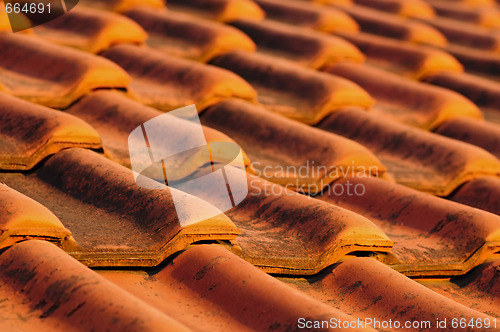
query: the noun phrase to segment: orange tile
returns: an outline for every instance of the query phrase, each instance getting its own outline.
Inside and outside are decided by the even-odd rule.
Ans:
[[[337,265],[318,276],[308,279],[280,279],[298,288],[313,297],[362,320],[367,318],[378,321],[378,325],[370,325],[381,330],[399,330],[395,326],[397,320],[401,325],[400,330],[428,330],[423,325],[430,323],[433,330],[442,330],[435,327],[438,319],[441,321],[446,319],[448,330],[451,326],[453,319],[465,318],[468,322],[472,319],[493,319],[492,317],[455,302],[433,291],[402,275],[381,263],[371,258],[356,258],[347,260]],[[404,327],[407,321],[419,325],[419,328],[411,329]],[[388,326],[384,326],[382,322],[388,322],[393,321],[392,329]]]
[[[305,3],[297,1],[287,1],[285,2],[277,0],[254,0],[266,13],[266,18],[272,20],[277,21],[295,26],[304,27],[326,32],[355,32],[359,31],[359,26],[352,18],[343,12],[334,8],[327,7],[312,3]]]
[[[487,28],[500,28],[500,12],[493,6],[489,6],[474,8],[461,3],[438,0],[439,1],[431,1],[430,4],[435,11],[440,16],[464,22],[469,22]]]
[[[409,79],[372,67],[346,63],[332,65],[326,72],[349,79],[363,88],[376,99],[375,108],[386,116],[410,125],[427,129],[433,129],[450,119],[461,117],[467,117],[477,119],[483,118],[480,110],[471,101],[452,91],[423,83],[415,82]]]
[[[118,12],[123,12],[134,8],[143,7],[151,8],[155,9],[160,10],[165,8],[165,0],[79,0],[79,3],[82,5],[104,10],[108,10]]]
[[[4,51],[0,52],[0,90],[32,102],[55,108],[65,108],[82,96],[94,89],[101,88],[125,88],[131,79],[121,68],[104,58],[41,41],[35,38],[21,35],[7,34],[0,34],[0,48]]]
[[[232,22],[232,25],[246,33],[254,40],[258,47],[258,51],[269,55],[290,60],[300,65],[315,69],[320,69],[333,63],[346,61],[351,62],[360,63],[364,62],[364,56],[355,46],[341,38],[311,31],[281,23],[268,20],[259,21],[239,20]]]
[[[427,18],[431,19],[435,17],[435,13],[432,7],[424,1],[416,0],[387,0],[383,1],[375,0],[354,0],[354,3],[364,6],[376,9],[383,12],[392,13],[403,16],[407,17],[422,18]]]
[[[78,6],[59,18],[34,28],[33,30],[37,36],[45,40],[62,45],[76,48],[85,51],[93,53],[98,53],[108,48],[112,45],[123,43],[128,43],[141,44],[146,40],[147,36],[146,32],[137,24],[131,20],[118,14],[93,9],[80,6]]]
[[[500,76],[498,73],[500,72],[500,58],[497,53],[489,51],[480,50],[463,46],[449,45],[445,50],[451,54],[461,62],[465,66],[466,71],[493,80],[498,80]]]
[[[201,123],[226,133],[238,142],[249,155],[252,162],[252,167],[260,177],[303,193],[316,194],[333,181],[347,173],[356,172],[363,172],[367,174],[382,175],[386,167],[369,151],[359,144],[342,137],[305,125],[270,112],[257,106],[237,100],[227,100],[208,109],[202,114]]]
[[[135,182],[131,171],[91,151],[80,149],[70,149],[59,152],[33,173],[25,175],[16,173],[0,173],[0,181],[42,204],[52,211],[73,234],[74,240],[63,243],[62,247],[74,257],[89,266],[155,266],[171,255],[193,242],[205,240],[233,240],[239,232],[230,219],[223,214],[203,220],[206,210],[215,208],[202,200],[185,194],[181,194],[174,189],[147,189],[139,187]],[[195,211],[185,210],[181,224],[172,199],[173,193],[181,197],[187,207],[194,206],[200,207]]]
[[[228,22],[239,19],[253,19],[258,20],[263,19],[265,15],[261,8],[252,1],[250,0],[168,0],[168,8],[172,8],[173,10],[180,11],[220,22]]]
[[[447,72],[463,72],[463,66],[452,56],[444,51],[431,47],[423,45],[417,45],[413,43],[365,33],[359,33],[355,34],[347,33],[338,33],[339,36],[350,42],[360,49],[366,57],[369,64],[400,75],[415,79],[420,79],[434,73]]]
[[[484,113],[487,120],[500,124],[500,83],[470,74],[436,73],[425,78],[423,81],[458,92],[468,98],[481,108]]]
[[[77,147],[96,149],[101,148],[101,141],[98,133],[87,123],[70,115],[28,102],[0,93],[0,170],[27,170],[31,169],[48,156],[66,148]]]
[[[33,200],[10,188],[4,184],[0,184],[0,209],[1,213],[0,232],[0,250],[15,243],[34,238],[46,240],[60,245],[71,236],[71,232],[67,229],[64,226],[56,216],[45,207]]]
[[[227,25],[172,11],[159,12],[151,9],[143,8],[139,8],[125,12],[125,15],[132,19],[142,26],[149,34],[149,38],[147,44],[151,47],[171,55],[177,56],[202,62],[206,62],[219,55],[236,50],[253,51],[257,48],[252,40],[242,32]]]
[[[301,67],[290,62],[262,54],[254,53],[233,52],[219,57],[211,62],[215,65],[230,70],[247,80],[258,91],[258,101],[270,110],[290,118],[309,124],[315,124],[327,115],[345,106],[353,105],[368,108],[373,104],[373,100],[365,91],[355,84],[345,79]]]
[[[500,159],[500,125],[481,121],[474,121],[470,119],[457,118],[446,122],[435,130],[436,133],[475,145],[480,147],[491,153],[495,156]]]
[[[129,331],[133,332],[146,331],[192,331],[183,324],[164,314],[77,262],[55,246],[47,242],[32,240],[15,245],[0,255],[0,294],[3,304],[0,328],[4,331],[58,331],[62,330],[83,331]]]
[[[115,62],[123,68],[132,76],[133,80],[129,88],[129,92],[132,97],[142,103],[156,108],[162,111],[168,111],[196,103],[197,110],[201,111],[207,107],[225,99],[233,97],[249,100],[254,100],[256,96],[255,90],[240,77],[226,70],[184,59],[169,56],[149,48],[127,45],[119,45],[104,52],[103,56]]]
[[[466,183],[450,196],[452,200],[487,211],[500,215],[500,179],[493,177],[484,177],[472,180]]]
[[[68,113],[74,115],[90,123],[99,133],[103,141],[104,152],[107,157],[116,162],[126,167],[131,168],[131,164],[129,155],[128,138],[131,132],[139,126],[148,121],[162,114],[161,112],[138,103],[115,91],[97,91],[79,101],[66,111]],[[193,174],[200,165],[204,165],[211,158],[201,153],[189,157],[194,159],[189,161],[183,160],[178,161],[184,166],[178,169],[181,177]],[[203,129],[207,143],[222,142],[228,142],[235,143],[232,139],[220,132],[209,127],[203,126]],[[177,125],[186,129],[192,126],[191,122],[185,120],[179,119]],[[246,166],[250,166],[250,161],[244,152],[243,153]],[[174,180],[174,175],[169,173],[169,179]],[[166,136],[170,133],[164,132]]]
[[[297,329],[298,317],[307,317],[312,320],[327,320],[334,318],[349,321],[353,319],[342,312],[316,300],[268,275],[219,246],[209,245],[193,246],[174,258],[172,262],[153,274],[135,273],[128,271],[97,271],[100,275],[136,296],[145,302],[194,330],[200,330],[201,326],[208,330],[225,331],[288,331]]]
[[[500,250],[500,217],[489,213],[414,190],[376,178],[351,177],[339,180],[335,185],[358,187],[358,192],[363,192],[363,195],[352,195],[336,190],[326,190],[321,199],[360,214],[369,219],[383,230],[394,242],[394,247],[387,256],[380,256],[379,259],[396,270],[408,276],[440,276],[461,275],[480,264]]]
[[[348,6],[337,7],[352,17],[360,26],[363,32],[370,33],[400,40],[410,41],[416,43],[427,44],[437,46],[445,46],[447,41],[444,35],[434,28],[424,23],[414,20],[409,19],[392,14],[382,12],[377,10],[361,6],[354,5]]]
[[[500,175],[500,161],[493,156],[480,148],[419,129],[410,127],[384,118],[377,114],[354,109],[347,109],[328,116],[318,127],[357,141],[372,150],[387,167],[389,173],[397,182],[416,189],[445,197],[459,186],[471,179],[487,175]]]

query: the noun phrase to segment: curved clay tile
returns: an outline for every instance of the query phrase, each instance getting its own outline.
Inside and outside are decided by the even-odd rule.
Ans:
[[[482,177],[469,181],[452,194],[449,198],[457,202],[471,206],[500,215],[500,180],[496,177]]]
[[[242,32],[232,27],[219,23],[202,19],[193,16],[171,11],[158,12],[154,10],[143,8],[138,8],[126,12],[125,15],[132,19],[144,28],[149,34],[147,44],[151,47],[171,55],[182,57],[202,62],[206,62],[219,55],[236,50],[250,51],[254,51],[256,47],[252,40]]]
[[[117,92],[105,91],[97,91],[79,101],[66,112],[84,120],[90,124],[98,131],[102,138],[104,151],[107,157],[116,162],[131,169],[129,152],[128,139],[133,130],[148,121],[163,114],[162,112],[153,109],[136,102]],[[199,154],[191,155],[188,160],[183,160],[183,167],[179,169],[181,176],[189,175],[194,173],[198,167],[205,164],[207,156],[200,152]],[[204,126],[202,127],[207,143],[222,142],[236,143],[230,138],[224,134],[214,129]],[[176,126],[181,127],[185,126],[186,131],[193,124],[189,121],[179,119]],[[243,151],[244,160],[246,166],[250,166],[250,161]],[[169,133],[165,131],[165,137],[169,137]],[[188,161],[193,158],[195,161]],[[169,174],[169,178],[171,178],[172,174]]]
[[[7,34],[0,34],[0,82],[0,86],[4,92],[37,103],[56,108],[65,108],[84,95],[97,88],[125,88],[130,81],[130,77],[117,65],[103,58],[83,52],[41,41],[35,38],[16,34]]]
[[[168,0],[168,7],[176,11],[180,11],[220,22],[228,22],[239,19],[253,19],[258,20],[263,19],[265,14],[257,4],[250,0]]]
[[[239,232],[229,218],[212,206],[202,200],[158,184],[158,189],[147,189],[139,187],[135,182],[132,171],[93,152],[81,149],[70,149],[59,152],[33,173],[26,175],[11,173],[0,173],[0,181],[39,202],[51,210],[72,233],[75,241],[63,243],[63,249],[79,260],[90,266],[155,266],[171,255],[196,241],[211,240],[233,240]]]
[[[471,119],[458,118],[458,119],[449,120],[435,130],[436,133],[475,145],[481,147],[494,155],[500,159],[500,125],[481,121],[474,121]]]
[[[81,6],[80,5],[58,18],[37,27],[33,30],[37,36],[48,41],[93,53],[97,53],[113,45],[121,43],[128,43],[141,44],[146,40],[147,36],[146,32],[138,25],[130,19],[114,13],[92,9]]]
[[[27,170],[31,169],[46,157],[66,148],[77,147],[96,149],[101,148],[101,140],[98,133],[87,123],[70,115],[28,102],[0,93],[0,170]]]
[[[346,78],[358,84],[374,97],[377,102],[375,107],[385,115],[410,125],[428,129],[433,129],[450,119],[459,117],[482,118],[481,112],[471,101],[452,91],[427,84],[413,81],[385,71],[371,67],[353,64],[343,63],[333,65],[325,71],[329,73]]]
[[[497,53],[456,45],[448,45],[445,50],[451,54],[463,64],[467,72],[479,75],[494,80],[498,80],[500,76],[500,58]]]
[[[336,9],[313,3],[305,3],[297,1],[263,0],[254,0],[266,13],[266,18],[272,20],[296,26],[309,28],[326,32],[359,32],[359,26],[353,19],[343,12]]]
[[[440,16],[464,22],[469,22],[487,28],[500,28],[500,12],[493,6],[488,6],[473,8],[464,4],[448,1],[438,0],[436,1],[430,1],[429,4],[436,12]]]
[[[161,312],[110,282],[76,261],[61,250],[48,242],[33,240],[17,244],[5,251],[0,257],[0,295],[5,305],[2,311],[1,329],[5,331],[32,331],[36,325],[36,331],[52,331],[67,330],[69,325],[72,331],[128,331],[132,332],[153,331],[191,331],[186,326]]]
[[[148,48],[128,45],[114,46],[103,53],[103,56],[115,62],[123,68],[132,76],[133,80],[129,87],[129,91],[132,97],[142,103],[156,108],[162,111],[169,111],[195,103],[199,112],[222,100],[233,97],[249,100],[254,100],[256,96],[255,90],[240,77],[226,70],[184,59],[176,58]]]
[[[249,155],[252,161],[252,168],[263,178],[303,193],[316,194],[333,181],[343,176],[344,173],[363,172],[376,175],[384,173],[385,167],[374,155],[363,146],[344,138],[297,122],[283,117],[251,104],[236,100],[227,100],[212,107],[202,114],[202,123],[226,133],[238,142]]]
[[[211,245],[201,245],[192,247],[173,259],[172,263],[153,275],[143,273],[134,275],[126,271],[98,271],[100,275],[136,296],[157,309],[197,331],[201,325],[209,330],[226,331],[290,331],[296,329],[298,317],[307,317],[312,320],[328,320],[334,318],[349,322],[353,319],[342,312],[316,300],[272,277],[219,246]]]
[[[446,321],[446,326],[451,326],[451,321],[455,318],[462,317],[468,321],[490,319],[492,327],[494,318],[449,299],[435,292],[404,276],[374,259],[368,258],[353,258],[338,264],[321,275],[305,280],[298,280],[284,279],[285,282],[292,284],[307,294],[349,314],[363,321],[368,318],[373,322],[378,320],[378,325],[368,325],[383,330],[396,331],[401,329],[408,330],[428,330],[422,325],[430,322],[431,329],[442,330],[434,327],[438,321]],[[418,322],[419,328],[411,329],[404,326],[407,321],[413,323]],[[393,329],[382,325],[390,320],[392,321]],[[401,328],[394,328],[396,322],[400,323]]]
[[[394,72],[400,75],[415,79],[419,79],[433,73],[439,72],[463,72],[463,66],[452,56],[444,51],[422,45],[417,45],[413,43],[365,33],[359,33],[355,34],[347,33],[338,33],[338,35],[355,45],[366,57],[368,63],[386,70]]]
[[[330,116],[323,121],[319,127],[326,130],[352,139],[364,145],[373,151],[387,167],[388,173],[394,177],[396,181],[407,186],[423,191],[442,196],[448,195],[460,185],[471,179],[487,175],[500,175],[500,161],[487,152],[475,146],[392,121],[374,113],[353,109],[347,109]]]
[[[398,271],[409,276],[439,276],[462,275],[483,262],[500,250],[500,217],[493,214],[440,198],[376,178],[358,177],[348,177],[335,182],[336,186],[363,187],[363,195],[349,195],[333,187],[325,192],[321,199],[360,214],[369,219],[384,231],[394,242],[394,246],[387,257],[379,257],[383,262]]]
[[[346,61],[351,62],[360,63],[364,62],[364,56],[355,46],[341,38],[300,28],[267,20],[259,21],[240,20],[232,22],[232,25],[249,35],[257,45],[259,52],[287,59],[304,66],[314,69],[319,69],[327,66],[333,63]]]
[[[487,120],[500,124],[500,84],[496,81],[491,80],[465,73],[460,74],[446,73],[436,73],[425,78],[423,81],[455,91],[463,95],[472,101],[484,111]]]
[[[370,7],[383,12],[392,13],[403,16],[407,17],[418,18],[427,18],[431,19],[435,17],[435,13],[433,9],[429,4],[424,1],[416,0],[387,0],[383,1],[375,0],[354,0],[354,3],[358,4],[363,6]]]
[[[362,6],[353,5],[351,6],[342,6],[336,7],[351,16],[360,26],[362,31],[396,39],[437,46],[445,46],[447,41],[443,34],[434,28],[424,23],[414,20],[383,12]]]
[[[124,12],[131,9],[141,7],[152,8],[158,10],[165,9],[165,0],[79,0],[79,3],[82,5],[104,10],[119,12]]]
[[[64,226],[56,216],[46,208],[37,202],[27,197],[3,184],[0,184],[0,221],[0,250],[17,242],[32,238],[47,240],[56,244],[61,245],[71,236],[71,232],[67,229]]]
[[[373,104],[373,100],[365,91],[355,84],[345,79],[301,67],[290,62],[282,60],[266,55],[255,53],[234,52],[219,57],[211,62],[215,65],[233,71],[249,82],[258,91],[258,101],[268,109],[293,119],[310,124],[316,124],[327,115],[343,107],[352,105],[367,108]]]

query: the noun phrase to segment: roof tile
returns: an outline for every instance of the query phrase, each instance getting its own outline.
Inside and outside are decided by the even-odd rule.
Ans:
[[[463,72],[463,66],[452,56],[444,51],[423,45],[417,45],[414,43],[363,33],[352,34],[350,33],[338,33],[339,36],[352,43],[360,49],[367,58],[368,63],[386,70],[394,72],[400,75],[415,79],[419,79],[433,73],[442,72]]]
[[[61,245],[67,238],[71,236],[71,232],[67,229],[64,226],[55,215],[42,205],[3,184],[0,184],[0,209],[1,213],[0,234],[0,248],[4,248],[18,242],[31,238],[36,238],[46,240]]]
[[[465,184],[450,196],[450,199],[465,204],[500,215],[500,179],[493,177],[481,177],[470,181]]]
[[[305,27],[326,32],[355,32],[359,31],[359,26],[352,18],[343,12],[334,8],[331,8],[312,3],[304,3],[297,1],[287,1],[285,2],[277,0],[253,0],[267,13],[265,18],[296,26]]]
[[[65,108],[82,96],[94,89],[100,88],[117,87],[122,88],[128,85],[130,78],[121,68],[104,58],[41,41],[35,38],[16,34],[5,33],[0,35],[0,48],[4,51],[0,52],[0,88],[5,92],[33,102],[56,108]]]
[[[483,117],[480,111],[471,101],[452,91],[427,84],[418,82],[372,67],[345,63],[333,65],[325,71],[329,73],[346,78],[358,84],[374,97],[377,102],[375,107],[385,115],[411,125],[427,129],[433,129],[450,119],[460,117],[479,118]]]
[[[144,7],[158,9],[165,9],[165,0],[79,0],[80,4],[91,7],[101,9],[113,11],[118,12],[124,12],[131,9],[139,7]]]
[[[474,8],[461,3],[455,3],[448,1],[442,1],[430,1],[429,3],[439,16],[447,17],[448,18],[458,20],[462,22],[470,22],[486,28],[500,28],[500,12],[493,6],[489,6]]]
[[[101,147],[101,141],[97,132],[89,125],[83,121],[67,114],[34,104],[0,93],[0,170],[27,170],[31,169],[46,157],[66,148],[77,147],[97,149]]]
[[[168,8],[171,8],[177,11],[182,11],[209,19],[221,22],[228,22],[239,19],[254,19],[258,20],[263,19],[265,15],[261,8],[251,0],[168,0]]]
[[[357,186],[363,188],[363,195],[349,195],[345,192],[326,190],[321,199],[360,214],[369,219],[382,229],[394,242],[394,247],[386,257],[382,256],[378,258],[396,270],[409,276],[439,276],[462,275],[474,267],[482,263],[500,249],[500,217],[489,213],[414,190],[409,188],[376,178],[360,177],[348,177],[335,182],[335,186]]]
[[[269,109],[286,116],[310,124],[315,124],[327,115],[342,107],[352,105],[367,108],[372,105],[373,100],[365,91],[355,84],[345,79],[307,69],[286,61],[277,59],[267,55],[253,53],[234,52],[219,57],[213,60],[213,64],[230,70],[246,79],[259,93],[258,100]]]
[[[256,93],[254,89],[240,77],[226,70],[184,59],[169,56],[157,51],[143,47],[127,45],[119,45],[111,48],[103,53],[105,57],[115,62],[125,69],[133,78],[129,88],[129,92],[133,98],[144,104],[151,106],[163,111],[168,111],[182,107],[186,105],[195,104],[199,111],[222,100],[233,97],[251,100],[255,99]]]
[[[343,137],[338,136],[283,117],[251,104],[236,100],[226,100],[208,109],[202,115],[201,119],[202,123],[226,133],[238,142],[249,155],[253,162],[252,167],[261,177],[289,188],[304,193],[316,194],[333,181],[339,178],[344,173],[363,171],[367,173],[371,171],[378,175],[384,172],[385,168],[375,156],[364,147]]]
[[[364,62],[364,56],[355,46],[341,38],[299,28],[276,22],[266,20],[260,21],[238,20],[231,24],[246,33],[254,40],[258,47],[258,51],[264,53],[278,57],[287,59],[304,66],[317,69],[327,66],[333,63],[345,61],[350,62],[360,63]]]
[[[60,330],[87,331],[93,330],[122,331],[191,331],[185,326],[148,305],[74,260],[58,248],[44,241],[31,240],[15,245],[0,255],[0,294],[3,304],[0,328],[7,331],[32,331],[36,325],[36,331],[56,331]]]
[[[78,6],[67,13],[56,19],[34,28],[36,35],[48,41],[94,53],[98,53],[103,50],[108,48],[112,45],[119,43],[134,43],[141,44],[147,39],[147,34],[141,27],[131,20],[118,14],[87,8],[82,6]]]
[[[151,47],[169,54],[203,62],[206,62],[219,55],[236,50],[254,51],[256,47],[250,38],[240,31],[229,26],[223,24],[176,12],[170,11],[159,12],[151,9],[143,8],[139,8],[125,12],[124,14],[141,25],[150,34],[147,44]]]
[[[424,23],[406,18],[365,7],[356,5],[344,6],[335,7],[342,10],[352,17],[360,26],[362,31],[401,40],[405,40],[413,42],[439,46],[445,46],[447,41],[443,34],[434,28]]]
[[[473,74],[495,80],[498,80],[500,76],[500,60],[497,53],[489,51],[475,49],[458,45],[450,45],[446,47],[446,51],[448,52],[458,59],[464,66],[467,72],[473,73]]]
[[[175,190],[145,189],[136,185],[131,171],[91,151],[79,149],[70,149],[59,152],[32,174],[0,173],[0,181],[48,207],[73,234],[74,240],[62,243],[62,247],[74,257],[90,266],[155,266],[167,257],[195,241],[212,239],[233,240],[239,232],[229,218],[223,214],[203,220],[203,215],[214,207],[201,200]],[[197,211],[183,210],[183,222],[179,218],[174,205],[173,194],[188,207],[194,204],[198,207]]]
[[[432,7],[424,1],[416,0],[382,0],[384,1],[376,0],[354,0],[354,3],[364,6],[369,7],[385,12],[397,14],[402,16],[418,18],[428,18],[430,19],[435,17],[435,13]]]
[[[492,155],[477,147],[416,128],[385,119],[376,113],[353,109],[347,109],[331,115],[322,122],[319,127],[354,140],[371,149],[382,161],[388,167],[388,173],[394,177],[397,182],[416,189],[438,195],[445,196],[470,179],[487,175],[500,175],[500,161]]]

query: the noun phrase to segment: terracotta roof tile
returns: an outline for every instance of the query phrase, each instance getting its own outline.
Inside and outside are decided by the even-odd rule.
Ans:
[[[135,8],[140,7],[144,7],[158,9],[165,9],[165,0],[79,0],[79,3],[83,5],[95,8],[114,11],[119,12],[123,12]]]
[[[495,81],[468,74],[436,73],[425,78],[424,81],[439,86],[455,91],[463,95],[472,101],[481,108],[484,113],[487,120],[500,124],[500,83]]]
[[[147,39],[147,34],[141,27],[131,20],[118,14],[78,6],[59,18],[34,28],[35,33],[40,37],[51,42],[80,49],[88,52],[97,53],[117,43],[134,43],[141,44]]]
[[[452,56],[444,51],[423,45],[417,45],[413,43],[365,33],[349,34],[351,33],[338,33],[338,35],[357,46],[367,58],[367,63],[409,78],[419,79],[433,73],[446,72],[463,72],[463,66]]]
[[[213,64],[230,70],[247,80],[258,92],[258,100],[269,109],[286,116],[310,124],[315,124],[327,115],[345,106],[353,105],[367,108],[372,105],[373,100],[365,91],[355,84],[345,79],[307,69],[294,64],[265,55],[254,53],[233,52],[219,57],[213,60]]]
[[[233,97],[252,100],[256,97],[256,92],[250,85],[238,76],[228,71],[189,60],[172,57],[148,48],[128,45],[119,45],[111,48],[103,53],[105,57],[115,62],[125,69],[133,78],[129,91],[132,97],[142,103],[156,108],[163,111],[168,111],[195,103],[199,111],[222,100]]]
[[[254,19],[258,20],[263,19],[265,15],[261,8],[257,4],[250,0],[168,0],[168,8],[171,8],[177,11],[181,11],[185,12],[220,22],[227,22],[238,19]]]
[[[89,125],[83,121],[73,116],[31,103],[0,93],[0,170],[28,170],[32,168],[42,160],[48,156],[66,148],[75,147],[91,148],[95,149],[101,147],[101,141],[97,132]]]
[[[344,63],[331,66],[325,71],[343,77],[357,83],[376,99],[375,107],[385,115],[411,125],[428,129],[433,129],[450,119],[460,117],[481,118],[482,114],[472,102],[455,92],[423,83],[415,82],[409,79],[371,67],[353,64]]]
[[[307,317],[312,320],[327,320],[334,318],[349,321],[353,318],[294,289],[257,269],[228,251],[216,246],[200,245],[189,249],[174,258],[172,262],[153,274],[139,273],[133,274],[126,271],[98,271],[100,275],[136,296],[157,309],[193,329],[225,331],[288,331],[296,329],[298,317]]]
[[[469,22],[488,28],[500,28],[500,12],[495,7],[491,6],[472,8],[464,4],[447,1],[430,1],[429,3],[438,15],[463,22]]]
[[[491,317],[457,303],[432,291],[375,260],[368,258],[354,258],[336,265],[319,276],[304,280],[280,279],[294,285],[301,290],[314,297],[357,318],[364,319],[369,318],[378,320],[380,325],[379,330],[397,330],[382,327],[381,321],[398,321],[403,327],[406,321],[415,322],[429,321],[434,325],[437,319],[442,320],[446,319],[450,325],[453,318],[462,317],[468,319],[483,319]]]
[[[203,221],[203,215],[214,207],[198,199],[175,190],[155,190],[145,189],[136,185],[131,171],[91,151],[79,149],[70,149],[58,153],[32,174],[0,173],[1,181],[49,208],[73,234],[74,240],[62,243],[62,247],[77,259],[91,266],[155,266],[167,257],[191,243],[200,240],[217,239],[230,240],[235,238],[238,232],[231,220],[223,214]],[[200,207],[197,211],[184,211],[182,224],[174,207],[173,194],[188,206],[195,204]]]
[[[125,12],[124,14],[138,23],[148,32],[150,36],[147,42],[149,46],[156,49],[169,54],[203,62],[206,62],[219,55],[236,50],[254,51],[256,47],[250,38],[238,30],[223,24],[206,20],[193,16],[171,11],[159,12],[151,9],[143,8],[139,8]]]
[[[60,108],[66,107],[85,94],[97,88],[117,87],[121,88],[126,87],[130,80],[129,76],[115,64],[103,58],[82,52],[50,44],[31,37],[6,33],[0,35],[0,48],[4,51],[0,52],[0,88],[5,92],[30,101],[51,107]]]
[[[450,196],[452,200],[500,215],[500,179],[493,177],[482,177],[470,181],[465,184]]]
[[[435,130],[436,133],[475,145],[481,147],[494,155],[500,159],[500,125],[481,121],[473,121],[469,119],[458,118],[458,119],[449,120]]]
[[[297,1],[288,1],[284,2],[279,0],[254,0],[266,13],[266,18],[288,24],[301,27],[305,27],[326,32],[355,32],[359,31],[359,26],[352,18],[343,12],[334,8],[331,8],[312,3],[304,3]]]
[[[298,64],[315,69],[323,68],[333,63],[345,61],[350,62],[360,63],[364,62],[364,56],[355,46],[341,38],[303,29],[298,27],[294,27],[280,23],[267,20],[259,21],[240,20],[232,22],[232,25],[246,33],[254,40],[258,47],[259,52],[290,60]]]
[[[0,294],[3,304],[0,328],[6,331],[32,331],[36,325],[36,331],[54,331],[70,329],[74,331],[171,331],[191,331],[185,326],[138,299],[79,263],[51,244],[44,241],[33,240],[17,244],[0,255]]]
[[[380,11],[362,6],[353,5],[349,6],[336,7],[345,12],[353,18],[360,26],[362,31],[397,39],[438,46],[443,46],[447,44],[446,38],[436,29],[424,23]]]
[[[334,180],[342,176],[343,172],[353,172],[364,171],[367,175],[370,171],[381,175],[386,169],[376,157],[364,147],[345,138],[325,132],[283,117],[256,106],[237,100],[227,100],[208,109],[202,115],[201,119],[202,123],[227,133],[239,143],[249,155],[253,162],[252,166],[261,177],[300,192],[316,194]],[[306,172],[298,172],[302,167]]]
[[[461,142],[385,119],[376,113],[353,109],[347,109],[331,115],[322,122],[319,127],[354,140],[371,149],[382,161],[388,167],[388,173],[394,177],[397,182],[416,189],[443,196],[448,195],[460,185],[473,178],[488,175],[500,175],[500,161],[492,155],[481,149],[472,145]]]
[[[88,122],[98,131],[102,138],[103,142],[104,152],[107,157],[124,166],[131,168],[131,164],[129,154],[128,139],[131,132],[140,125],[162,114],[161,112],[138,103],[115,91],[97,91],[79,101],[66,111],[68,113],[74,115]],[[207,143],[222,142],[234,142],[231,138],[220,132],[209,127],[203,126],[203,130]],[[183,160],[183,167],[178,170],[184,175],[189,175],[195,172],[200,165],[195,162],[189,162]],[[193,124],[189,121],[178,119],[175,126],[186,129]],[[205,164],[207,159],[201,159],[206,156],[201,153],[189,156],[196,161],[199,156],[201,165]],[[245,164],[249,166],[250,162],[244,151],[243,153]],[[169,174],[169,178],[173,180],[173,174]]]
[[[462,275],[474,267],[482,263],[500,249],[500,217],[486,212],[430,195],[376,178],[348,177],[335,182],[337,186],[345,186],[349,183],[353,186],[363,187],[364,196],[350,195],[331,190],[324,193],[322,199],[360,214],[369,219],[386,232],[395,245],[388,256],[378,258],[396,270],[410,276],[439,276]]]
[[[36,238],[45,240],[59,244],[59,245],[71,236],[71,232],[67,229],[64,226],[55,215],[42,205],[3,184],[0,184],[0,204],[1,210],[0,237],[0,248],[4,248],[18,242],[31,238]]]
[[[369,7],[385,12],[397,14],[402,16],[420,18],[435,18],[435,13],[432,7],[424,1],[416,0],[354,0],[353,2],[359,5]]]
[[[497,53],[489,51],[479,50],[462,46],[450,45],[445,49],[461,62],[464,66],[467,72],[473,73],[473,74],[496,80],[500,77],[500,60]]]

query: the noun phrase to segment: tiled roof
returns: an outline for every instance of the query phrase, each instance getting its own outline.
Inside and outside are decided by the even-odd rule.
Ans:
[[[0,10],[0,331],[300,331],[303,322],[318,322],[306,330],[333,330],[332,321],[359,330],[398,330],[385,322],[430,322],[432,329],[446,319],[446,330],[457,330],[463,320],[469,324],[460,330],[500,330],[500,52],[500,2],[492,0],[194,0],[82,0],[65,15],[25,31],[33,16],[18,14],[12,27],[3,4]],[[194,104],[200,119],[169,117],[152,141],[146,128],[167,112]],[[195,146],[200,138],[207,146],[175,154],[157,172],[156,144]],[[153,166],[138,172],[130,134],[141,129],[144,148]],[[198,181],[208,177],[223,176],[222,186],[210,181]],[[238,168],[226,146],[237,148]],[[383,325],[357,325],[369,318]],[[249,193],[239,201],[239,192]]]

